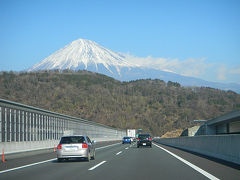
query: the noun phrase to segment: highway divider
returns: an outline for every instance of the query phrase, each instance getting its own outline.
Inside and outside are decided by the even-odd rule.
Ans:
[[[220,159],[238,164],[240,164],[240,135],[236,134],[237,135],[222,135],[200,136],[187,137],[171,138],[158,138],[154,139],[154,141],[161,144],[170,146],[194,152],[208,156]]]

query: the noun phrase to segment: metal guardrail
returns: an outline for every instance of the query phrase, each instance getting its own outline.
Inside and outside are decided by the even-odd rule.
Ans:
[[[85,134],[92,138],[115,139],[119,139],[126,135],[126,130],[117,129],[97,123],[74,117],[45,110],[30,106],[25,105],[10,101],[0,99],[0,142],[12,142],[35,141],[58,140],[61,136],[65,135],[76,134]]]

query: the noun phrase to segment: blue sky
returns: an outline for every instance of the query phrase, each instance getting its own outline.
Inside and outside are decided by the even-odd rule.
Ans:
[[[127,53],[132,57],[132,61],[141,64],[148,66],[154,66],[160,69],[164,69],[188,76],[192,76],[211,81],[222,82],[233,82],[240,83],[240,0],[147,0],[122,0],[116,1],[108,0],[67,0],[63,1],[59,0],[0,0],[0,71],[8,71],[12,70],[17,71],[27,69],[59,49],[73,41],[80,38],[92,40],[113,51]]]

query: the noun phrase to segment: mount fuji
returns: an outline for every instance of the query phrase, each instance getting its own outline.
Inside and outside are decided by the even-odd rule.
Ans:
[[[240,84],[228,84],[211,82],[196,78],[192,77],[183,76],[175,73],[159,70],[154,68],[148,68],[129,62],[127,58],[122,54],[114,52],[100,45],[93,41],[89,40],[82,39],[78,39],[67,45],[41,61],[29,69],[28,70],[29,72],[33,71],[46,70],[56,70],[54,69],[62,70],[66,69],[75,70],[86,70],[103,74],[114,78],[121,81],[127,81],[141,79],[160,79],[166,81],[170,81],[177,82],[184,86],[196,86],[200,87],[202,86],[216,88],[224,90],[232,90],[240,93]]]
[[[35,65],[27,71],[50,70],[57,69],[62,70],[66,69],[77,70],[86,70],[100,73],[111,76],[118,79],[123,76],[123,71],[127,71],[139,66],[134,64],[133,64],[125,60],[124,56],[114,52],[100,45],[95,42],[90,40],[79,39],[67,45],[63,48],[57,51],[39,63]]]

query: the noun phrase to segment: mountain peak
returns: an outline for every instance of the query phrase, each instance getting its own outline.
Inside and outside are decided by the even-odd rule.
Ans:
[[[80,46],[78,47],[82,46],[86,46],[93,45],[99,46],[97,43],[91,40],[85,39],[80,39],[82,38],[78,39],[74,41],[73,41],[68,45],[76,46]]]
[[[93,41],[85,39],[79,39],[72,42],[54,53],[29,69],[29,71],[43,70],[60,69],[60,70],[67,69],[77,70],[80,69],[95,69],[96,72],[100,68],[106,68],[109,72],[113,73],[113,71],[117,71],[118,74],[120,74],[120,68],[125,67],[132,68],[137,66],[126,61],[124,57],[100,45]]]

